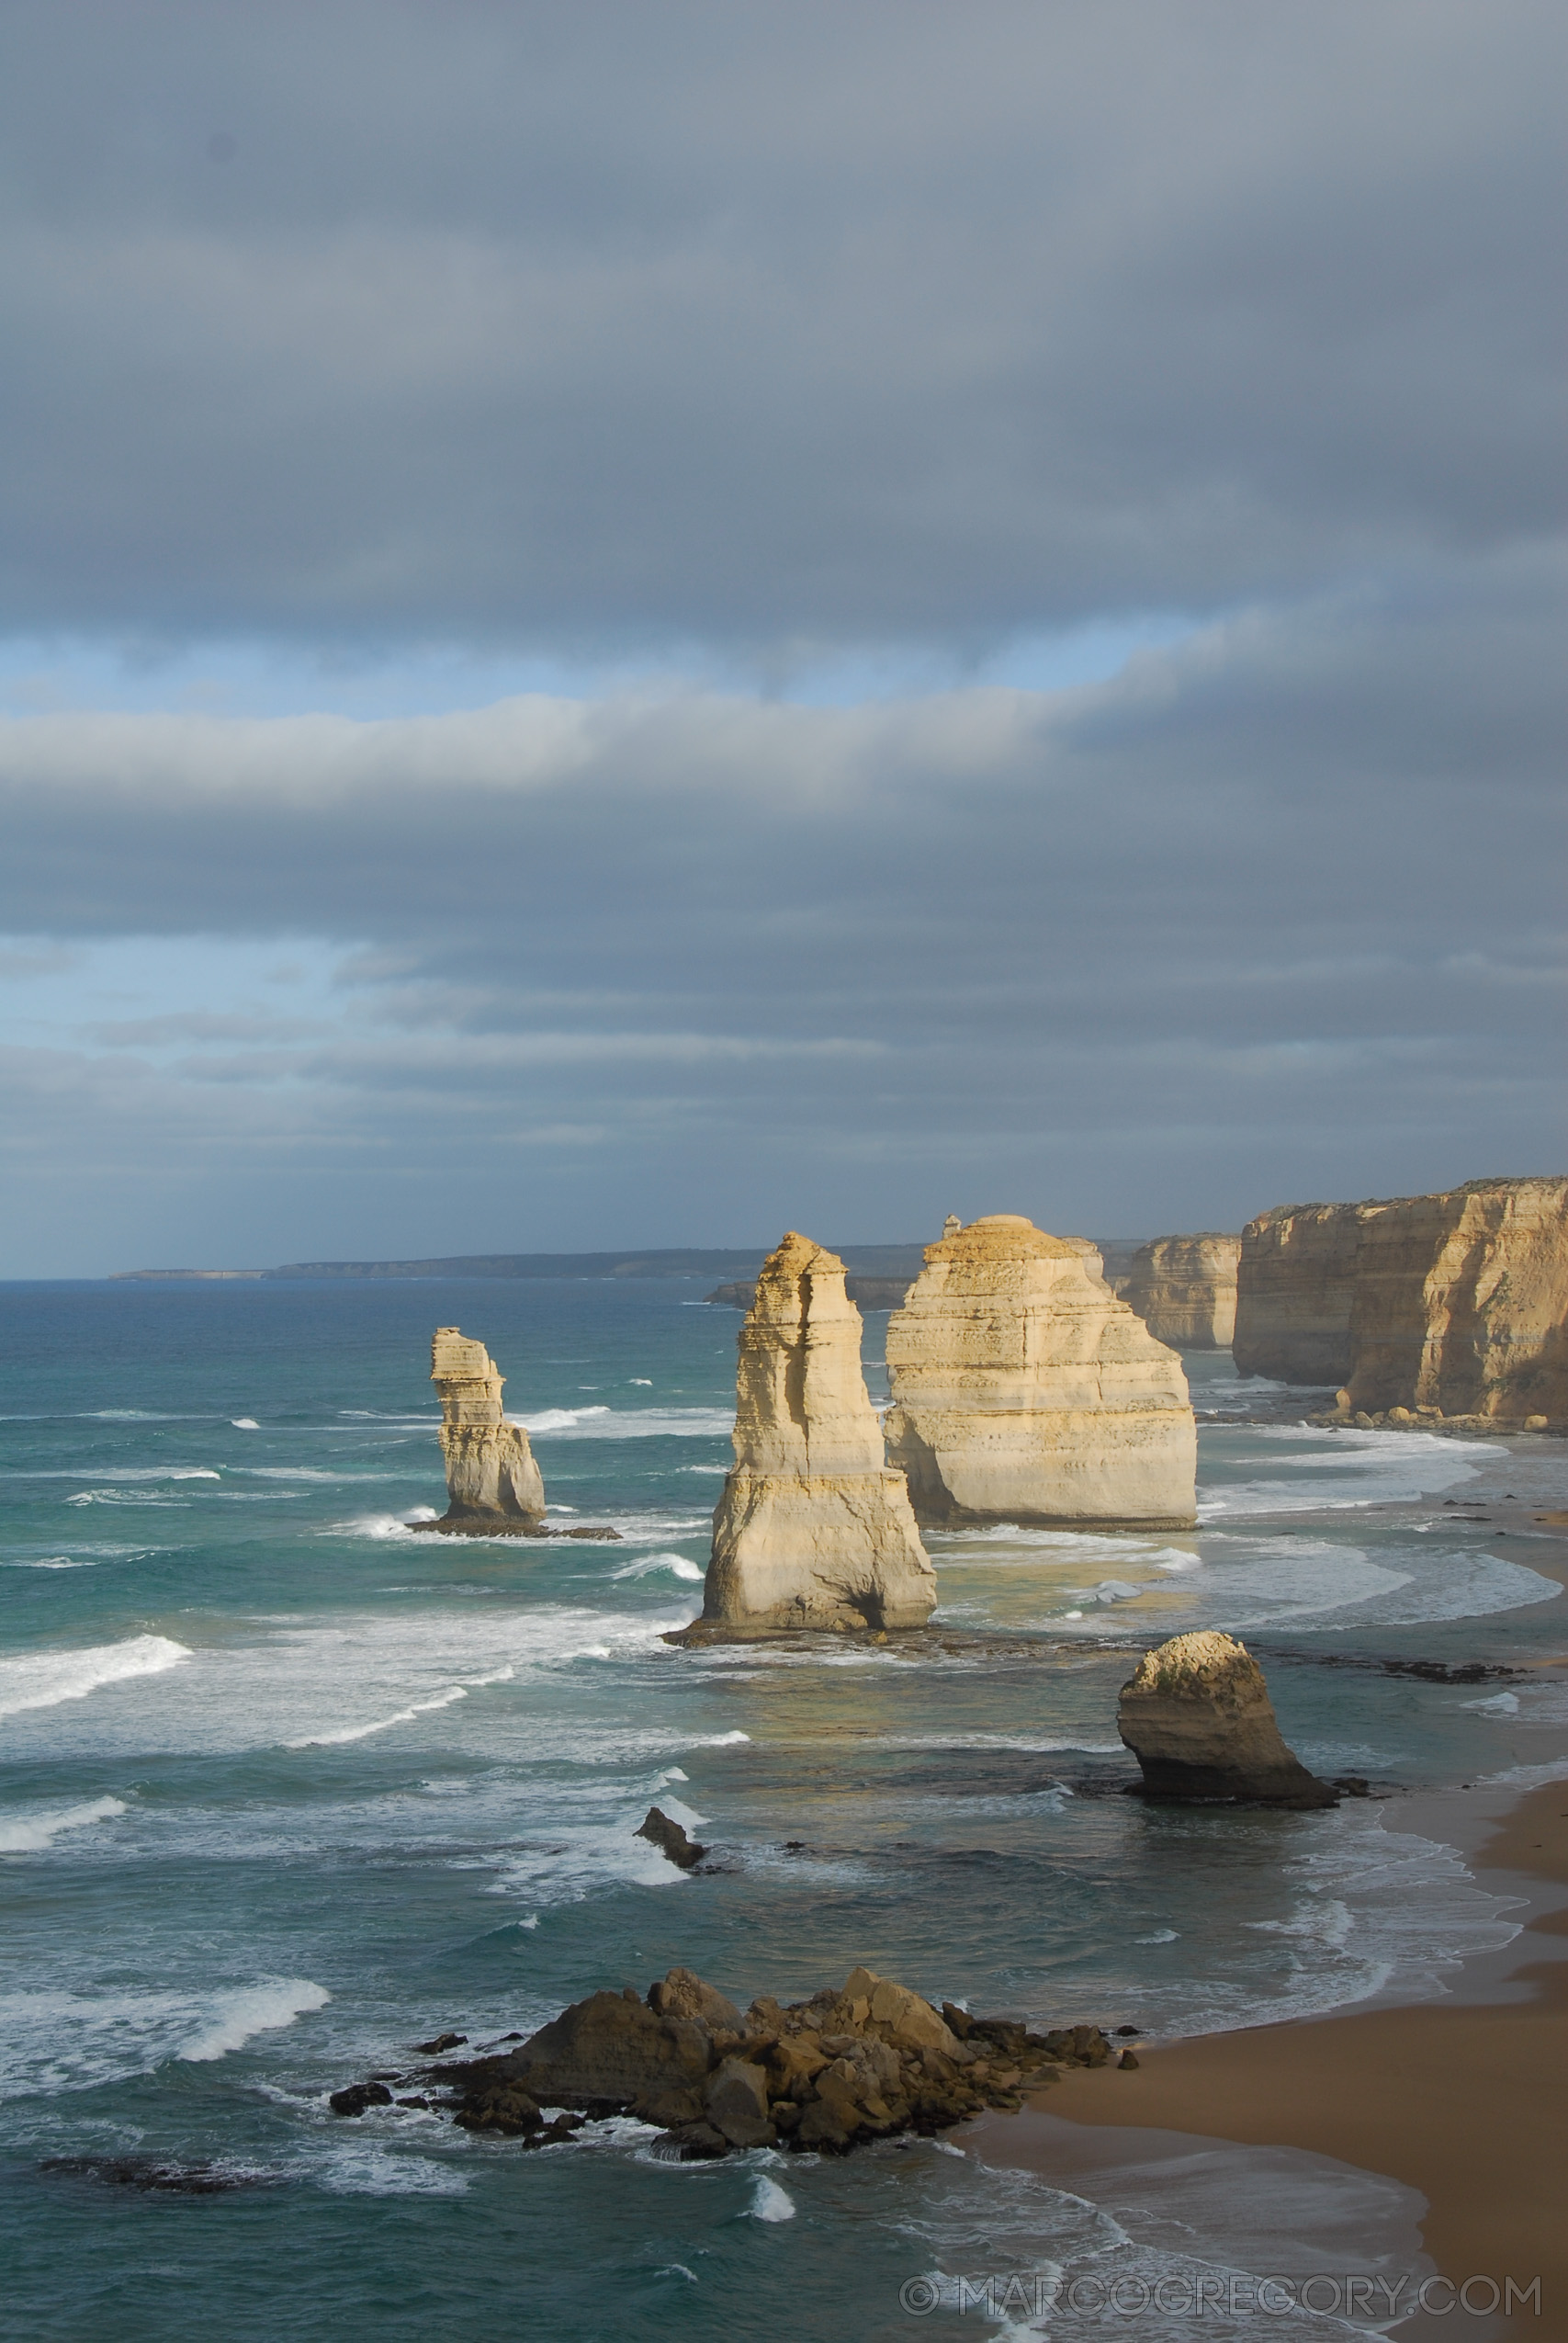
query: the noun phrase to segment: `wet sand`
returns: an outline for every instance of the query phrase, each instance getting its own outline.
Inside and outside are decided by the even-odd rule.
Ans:
[[[1526,1937],[1484,1963],[1485,1979],[1464,1973],[1464,1990],[1435,2004],[1382,2007],[1136,2049],[1137,2069],[1070,2070],[1018,2117],[990,2116],[955,2137],[991,2164],[1021,2166],[1067,2188],[1104,2159],[1105,2127],[1145,2127],[1194,2139],[1305,2149],[1405,2183],[1426,2198],[1425,2248],[1447,2279],[1540,2280],[1540,2316],[1517,2312],[1513,2320],[1422,2317],[1400,2327],[1401,2335],[1568,2337],[1568,1781],[1535,1788],[1505,1810],[1467,1859],[1493,1890],[1529,1896]],[[1462,1844],[1482,1836],[1454,1794],[1408,1802],[1408,1826]],[[1483,2285],[1472,2295],[1478,2310],[1490,2297]],[[1460,1827],[1442,1829],[1438,1806]]]

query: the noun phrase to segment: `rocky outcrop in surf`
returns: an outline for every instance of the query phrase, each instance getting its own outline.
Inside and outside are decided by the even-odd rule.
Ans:
[[[461,2128],[514,2138],[526,2149],[569,2136],[586,2121],[626,2113],[665,2128],[655,2153],[696,2160],[767,2145],[833,2155],[905,2133],[936,2134],[991,2108],[1017,2111],[1023,2091],[1046,2086],[1066,2066],[1136,2066],[1097,2027],[1083,2024],[1038,2033],[1013,2020],[977,2018],[948,2002],[939,2010],[919,1995],[863,1966],[804,2001],[787,2005],[763,1996],[745,2011],[687,1968],[673,1968],[642,1998],[633,1986],[598,1992],[570,2007],[514,2050],[347,2087],[331,2097],[333,2112],[349,2117],[393,2101],[448,2116]],[[547,2122],[544,2107],[573,2111]]]
[[[1281,1737],[1261,1670],[1242,1644],[1219,1632],[1202,1631],[1176,1637],[1145,1655],[1134,1676],[1122,1688],[1117,1717],[1121,1738],[1139,1760],[1145,1795],[1158,1800],[1238,1801],[1307,1808],[1334,1805],[1337,1793],[1301,1764]]]
[[[936,1603],[936,1580],[919,1538],[902,1476],[886,1466],[880,1425],[867,1396],[861,1364],[861,1319],[847,1296],[841,1260],[792,1231],[764,1265],[751,1308],[739,1332],[735,1456],[716,1512],[703,1619],[734,1632],[760,1633],[799,1628],[897,1628],[921,1625]]]
[[[1235,1328],[1237,1272],[1242,1239],[1236,1235],[1205,1233],[1192,1236],[1168,1236],[1149,1241],[1136,1252],[1118,1292],[1158,1341],[1179,1349],[1229,1349]]]
[[[1568,1178],[1477,1181],[1453,1191],[1401,1200],[1370,1214],[1361,1228],[1356,1264],[1347,1409],[1375,1413],[1394,1409],[1547,1427],[1568,1420]]]
[[[906,1472],[917,1518],[928,1522],[1000,1522],[1187,1527],[1194,1522],[1196,1433],[1181,1362],[1105,1284],[1076,1241],[1055,1239],[1018,1215],[983,1217],[927,1249],[923,1273],[889,1324],[886,1351],[894,1402],[886,1424],[889,1460]]]

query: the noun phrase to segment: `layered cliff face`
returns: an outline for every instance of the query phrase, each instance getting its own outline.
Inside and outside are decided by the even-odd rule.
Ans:
[[[1517,1421],[1539,1415],[1558,1427],[1568,1415],[1568,1178],[1474,1182],[1454,1191],[1401,1200],[1378,1211],[1360,1229],[1350,1330],[1349,1408],[1372,1412],[1397,1407]]]
[[[1225,1349],[1231,1346],[1235,1328],[1237,1268],[1242,1242],[1240,1236],[1208,1233],[1191,1236],[1169,1236],[1149,1241],[1134,1256],[1127,1277],[1116,1289],[1157,1340],[1179,1348]]]
[[[1194,1522],[1195,1426],[1180,1362],[1111,1290],[1074,1244],[1045,1234],[1018,1215],[985,1217],[927,1249],[925,1270],[889,1324],[887,1353],[894,1405],[886,1423],[889,1459],[906,1472],[918,1519],[933,1522],[972,1521],[1189,1526]]]
[[[547,1510],[543,1481],[525,1432],[503,1419],[501,1397],[504,1380],[480,1341],[464,1336],[456,1327],[436,1329],[432,1343],[432,1374],[442,1405],[441,1440],[450,1500],[448,1519],[499,1517],[504,1520],[541,1521]]]
[[[1297,1384],[1340,1385],[1349,1374],[1351,1364],[1350,1327],[1360,1234],[1367,1219],[1388,1208],[1375,1203],[1276,1207],[1250,1221],[1243,1232],[1238,1263],[1233,1353],[1238,1372]]]
[[[1333,1805],[1336,1793],[1308,1771],[1282,1740],[1261,1671],[1243,1645],[1222,1633],[1204,1631],[1178,1636],[1146,1655],[1122,1691],[1117,1716],[1121,1738],[1139,1759],[1145,1795],[1161,1799],[1234,1799],[1304,1807]]]
[[[712,1556],[706,1580],[704,1618],[756,1633],[793,1628],[904,1627],[922,1624],[936,1603],[936,1580],[919,1538],[903,1477],[886,1466],[880,1425],[867,1396],[861,1366],[861,1319],[846,1295],[844,1265],[835,1255],[792,1231],[765,1264],[739,1338],[734,1466],[715,1512]]]

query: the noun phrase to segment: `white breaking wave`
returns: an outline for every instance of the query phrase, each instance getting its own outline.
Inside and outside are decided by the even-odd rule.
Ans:
[[[783,2223],[795,2217],[795,2205],[786,2191],[777,2183],[765,2176],[760,2176],[757,2180],[750,2211],[750,2217],[768,2224]]]
[[[220,1472],[210,1467],[150,1466],[123,1466],[97,1471],[87,1467],[62,1468],[20,1468],[13,1471],[9,1477],[16,1479],[70,1479],[91,1482],[179,1481],[197,1479],[217,1480],[221,1477]]]
[[[167,1637],[145,1634],[118,1644],[42,1653],[0,1661],[0,1716],[84,1698],[104,1686],[175,1668],[192,1657],[189,1648]]]
[[[0,1822],[0,1853],[18,1853],[40,1851],[49,1848],[57,1835],[122,1815],[129,1810],[124,1801],[106,1795],[95,1801],[63,1810],[38,1815],[30,1819]]]
[[[230,1420],[233,1428],[251,1430],[259,1430],[259,1424],[255,1420],[248,1418]]]
[[[325,1731],[289,1741],[284,1745],[293,1749],[332,1746],[354,1742],[414,1719],[419,1715],[441,1709],[467,1697],[466,1687],[453,1686],[423,1702],[415,1703],[389,1716],[365,1724]]]
[[[222,2008],[199,2032],[176,2054],[184,2061],[200,2063],[212,2061],[241,2048],[255,2034],[290,2026],[299,2016],[323,2008],[332,1998],[326,1989],[310,1981],[296,1979],[265,1983],[222,1997]]]
[[[207,2064],[240,2049],[257,2034],[280,2030],[326,2005],[332,1996],[310,1979],[263,1978],[227,1987],[104,1988],[92,1984],[73,1990],[67,1986],[0,1995],[0,2099],[90,2088],[155,2070],[172,2059]]]
[[[677,1554],[654,1554],[625,1565],[611,1573],[612,1578],[617,1580],[641,1578],[654,1571],[665,1570],[679,1579],[694,1582],[701,1581],[705,1575],[702,1566]]]
[[[531,1434],[568,1438],[625,1439],[648,1437],[729,1438],[734,1429],[734,1410],[712,1408],[614,1409],[603,1404],[582,1409],[553,1409],[512,1419]]]
[[[1202,1486],[1197,1509],[1200,1522],[1265,1515],[1344,1510],[1393,1502],[1410,1502],[1429,1492],[1477,1477],[1477,1459],[1492,1454],[1488,1445],[1429,1433],[1371,1431],[1321,1432],[1311,1426],[1270,1427],[1257,1436],[1280,1443],[1314,1443],[1311,1454],[1279,1456],[1279,1468],[1303,1476],[1301,1480],[1256,1479],[1235,1485]],[[1325,1475],[1325,1485],[1314,1485],[1305,1476]]]

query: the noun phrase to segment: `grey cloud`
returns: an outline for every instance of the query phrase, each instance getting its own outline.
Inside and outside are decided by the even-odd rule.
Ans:
[[[62,716],[0,725],[0,925],[71,940],[130,934],[324,937],[343,954],[318,1035],[189,1027],[207,1047],[172,1065],[92,1059],[31,1091],[38,1126],[137,1161],[142,1132],[161,1128],[287,1256],[428,1249],[455,1179],[473,1244],[512,1242],[524,1215],[540,1241],[759,1239],[788,1222],[910,1232],[1009,1197],[1060,1226],[1216,1225],[1294,1194],[1385,1193],[1559,1158],[1562,973],[1561,722],[1541,567],[1532,556],[1230,622],[1102,685],[1055,696],[982,690],[884,707],[815,709],[690,692],[587,705],[529,701],[406,723]],[[155,1020],[146,1039],[178,1047],[177,1021]]]
[[[978,13],[914,0],[639,7],[196,6],[85,0],[68,10],[14,8],[0,29],[0,144],[7,153],[0,302],[11,357],[0,404],[0,618],[18,627],[605,644],[736,644],[758,653],[914,637],[964,652],[1012,631],[1116,609],[1201,608],[1541,538],[1560,524],[1551,348],[1562,15],[1540,0],[1400,0],[1269,12],[1136,0],[1053,10],[1005,0]]]

